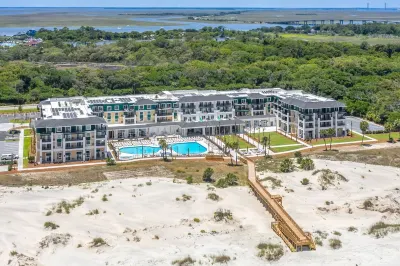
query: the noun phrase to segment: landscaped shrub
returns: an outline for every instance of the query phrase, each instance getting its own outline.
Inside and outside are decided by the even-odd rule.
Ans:
[[[219,179],[215,185],[216,187],[221,188],[225,188],[231,186],[237,186],[239,184],[238,181],[238,177],[235,175],[231,173],[228,173],[226,177],[224,178]]]
[[[209,168],[205,169],[205,170],[203,174],[203,181],[206,182],[211,182],[213,181],[212,178],[213,173],[214,175],[214,170],[212,168]]]
[[[287,158],[283,160],[280,165],[280,171],[285,173],[292,172],[294,169],[293,161],[291,159]]]
[[[304,170],[311,171],[309,170],[314,170],[315,166],[313,160],[309,158],[303,158],[300,163],[300,168]]]
[[[187,184],[192,184],[193,182],[193,177],[191,176],[189,176],[186,178]]]

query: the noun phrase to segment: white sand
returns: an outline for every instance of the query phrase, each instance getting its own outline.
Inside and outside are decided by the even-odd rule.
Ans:
[[[232,265],[260,265],[264,262],[256,256],[256,245],[263,241],[280,243],[280,239],[269,229],[272,219],[246,187],[232,188],[214,191],[223,199],[217,203],[206,198],[209,192],[206,185],[190,185],[173,183],[171,179],[152,179],[151,187],[144,184],[149,178],[116,180],[106,182],[74,187],[44,189],[34,186],[31,192],[21,188],[0,188],[0,265],[7,265],[9,259],[13,259],[11,265],[17,265],[17,256],[11,257],[10,252],[14,250],[26,256],[34,258],[38,265],[107,265],[170,265],[173,260],[184,258],[188,255],[207,266],[212,262],[209,256],[226,254],[232,258]],[[47,210],[63,199],[71,201],[81,196],[85,197],[85,201],[82,205],[71,210],[70,214],[54,214],[45,217]],[[39,248],[39,241],[52,233],[67,234],[73,235],[67,245],[50,246],[44,249]],[[213,212],[219,208],[232,210],[234,220],[229,223],[213,221]],[[88,244],[96,237],[103,237],[109,246],[91,249]],[[52,221],[61,227],[53,231],[45,230],[43,226],[46,221]],[[140,242],[133,241],[134,235],[130,233],[123,233],[127,227],[138,232],[134,236],[140,237]],[[176,201],[176,197],[182,197],[182,193],[193,197],[190,201]],[[84,215],[94,209],[98,209],[101,214],[92,216]],[[108,202],[102,202],[101,196],[111,194]],[[200,223],[193,222],[193,218],[200,218]],[[97,186],[99,190],[97,193],[91,193]],[[218,231],[215,235],[210,234],[212,230]],[[143,183],[143,187],[132,186]],[[159,235],[159,240],[152,239]],[[203,229],[208,233],[200,233]],[[78,244],[83,246],[77,249]]]
[[[400,169],[345,162],[336,162],[316,160],[317,169],[330,168],[343,174],[349,181],[323,191],[312,172],[299,171],[288,174],[264,174],[280,178],[284,187],[272,190],[272,194],[282,194],[285,208],[305,231],[313,232],[320,230],[329,233],[323,247],[317,247],[317,251],[297,253],[291,253],[270,228],[271,217],[246,187],[219,189],[215,191],[223,200],[216,202],[206,199],[208,192],[206,185],[192,185],[172,183],[172,179],[151,178],[151,187],[145,184],[150,178],[115,180],[72,187],[45,188],[33,187],[31,192],[24,188],[0,188],[0,265],[17,265],[24,261],[28,263],[20,265],[136,265],[170,265],[173,260],[183,258],[188,255],[205,265],[211,265],[211,255],[229,255],[232,259],[228,265],[270,265],[257,257],[256,245],[261,242],[281,243],[285,248],[285,256],[271,265],[372,265],[399,265],[400,251],[400,233],[390,234],[384,238],[377,239],[364,233],[372,224],[381,220],[389,223],[400,222],[398,214],[383,213],[359,208],[367,198],[379,196],[375,203],[385,205],[375,207],[382,210],[387,206],[399,209],[400,192],[394,188],[400,188]],[[81,196],[85,197],[84,203],[67,214],[54,214],[45,217],[46,212],[63,199],[71,201]],[[68,244],[50,244],[47,248],[39,248],[39,242],[50,234],[71,234]],[[213,221],[213,212],[219,208],[231,209],[235,220],[228,223]],[[96,237],[102,237],[109,245],[92,249],[89,243]],[[332,251],[327,240],[331,238],[340,238],[343,247]],[[43,224],[47,221],[52,221],[61,227],[53,231],[45,230]],[[190,201],[175,201],[176,196],[182,198],[182,194],[193,196]],[[307,186],[300,185],[300,179],[308,177],[312,183]],[[95,208],[101,213],[93,216],[84,215]],[[347,232],[348,226],[356,226],[358,233]],[[101,196],[111,194],[108,202],[102,202]],[[10,256],[10,252],[15,251],[24,255]],[[127,227],[137,232],[123,233]],[[339,231],[342,236],[333,236],[332,231]],[[334,201],[332,205],[326,206],[324,201]],[[320,211],[317,207],[326,208],[330,212]],[[134,236],[140,237],[140,242],[134,242]],[[199,218],[201,223],[194,223],[193,218]],[[285,191],[285,187],[295,191],[290,193]],[[97,187],[98,193],[91,193]],[[353,214],[347,213],[350,207]],[[212,230],[218,231],[213,235]],[[153,239],[157,235],[159,240]]]
[[[345,176],[349,181],[340,183],[337,188],[329,188],[323,191],[317,180],[317,175],[313,176],[311,171],[298,171],[288,174],[276,174],[264,173],[260,178],[268,176],[278,177],[282,182],[282,187],[270,191],[274,194],[279,194],[283,196],[283,204],[285,208],[302,228],[316,236],[315,231],[320,230],[329,233],[328,238],[323,243],[323,247],[318,246],[316,252],[307,252],[286,254],[279,262],[283,265],[356,265],[360,266],[369,265],[373,266],[380,265],[400,265],[400,233],[390,234],[384,238],[378,239],[366,234],[371,225],[381,220],[387,223],[400,223],[400,214],[383,213],[361,209],[363,202],[370,198],[389,196],[393,200],[387,199],[378,201],[384,205],[396,205],[400,208],[400,191],[395,188],[400,189],[400,169],[396,168],[349,162],[314,160],[317,169],[328,168]],[[330,249],[328,241],[331,238],[339,238],[342,242],[342,248],[337,250]],[[300,182],[303,178],[307,178],[311,181],[309,186],[303,186]],[[358,229],[357,233],[347,232],[351,225]],[[329,213],[318,211],[318,207],[327,208]],[[332,235],[333,230],[340,232],[341,236]],[[333,201],[334,204],[327,206],[324,201]],[[294,190],[294,193],[286,192],[285,188]],[[353,214],[347,213],[350,207]],[[377,206],[382,210],[385,206]],[[308,190],[310,186],[312,190]]]

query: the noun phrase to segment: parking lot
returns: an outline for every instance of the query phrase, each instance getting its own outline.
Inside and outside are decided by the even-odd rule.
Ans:
[[[0,155],[3,154],[18,154],[19,150],[19,136],[17,135],[13,136],[16,137],[17,141],[6,141],[6,137],[10,137],[10,135],[6,132],[13,127],[13,123],[0,123]]]
[[[359,133],[363,133],[362,132],[360,128],[360,122],[364,120],[362,119],[357,117],[349,116],[347,117],[346,118],[346,127],[349,129],[353,129],[351,130],[355,131]],[[384,130],[384,127],[380,125],[370,122],[369,123],[369,131],[380,131]]]
[[[12,120],[15,119],[19,119],[24,120],[38,118],[40,117],[40,113],[34,112],[36,113],[27,113],[21,114],[17,113],[13,114],[0,114],[0,123],[8,123]]]

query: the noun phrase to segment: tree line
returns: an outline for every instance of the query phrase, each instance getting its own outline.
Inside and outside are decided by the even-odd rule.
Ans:
[[[0,103],[34,103],[50,97],[72,96],[81,95],[88,96],[156,93],[164,90],[187,89],[207,89],[226,90],[244,88],[279,87],[290,90],[299,89],[318,95],[329,97],[345,102],[350,114],[365,117],[379,123],[400,118],[400,45],[381,45],[371,46],[367,44],[357,45],[342,43],[307,42],[285,39],[260,32],[228,32],[232,39],[221,42],[215,40],[214,36],[222,36],[223,28],[205,30],[191,38],[170,39],[170,35],[175,35],[177,31],[162,31],[161,35],[154,34],[156,40],[144,41],[120,39],[114,43],[100,46],[92,44],[76,46],[62,40],[65,37],[49,40],[35,47],[17,46],[7,49],[0,49]],[[60,69],[52,63],[65,62],[78,62],[117,63],[125,66],[119,70],[111,70],[79,67],[67,69]]]

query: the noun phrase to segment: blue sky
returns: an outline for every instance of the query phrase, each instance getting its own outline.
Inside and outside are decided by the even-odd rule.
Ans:
[[[301,1],[297,0],[246,0],[202,0],[200,1],[190,0],[119,0],[52,0],[0,0],[0,6],[7,7],[24,6],[35,7],[41,7],[50,6],[52,7],[67,6],[71,7],[76,6],[82,6],[91,7],[95,6],[130,7],[287,7],[365,7],[367,2],[369,2],[371,7],[384,7],[384,2],[386,2],[389,7],[400,7],[400,1],[398,0],[344,0],[305,0]]]

